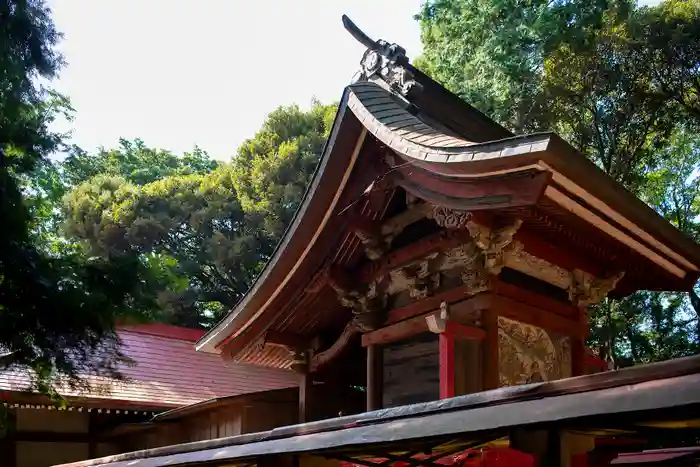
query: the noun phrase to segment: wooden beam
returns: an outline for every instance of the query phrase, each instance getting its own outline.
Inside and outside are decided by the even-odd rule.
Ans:
[[[355,335],[359,333],[359,330],[356,324],[351,320],[345,327],[342,333],[333,345],[324,351],[316,354],[312,357],[310,365],[310,372],[314,372],[329,362],[334,359],[344,351],[352,340]]]
[[[520,228],[514,237],[514,241],[520,242],[523,246],[525,251],[530,254],[569,271],[579,269],[598,277],[604,277],[606,272],[584,255],[576,254],[571,251],[561,249],[550,243],[543,240],[540,236],[525,229]]]
[[[397,323],[363,334],[362,339],[362,346],[365,347],[393,342],[410,337],[417,334],[428,332],[428,326],[424,316],[422,315]]]
[[[441,312],[438,309],[431,312],[423,314],[367,333],[362,336],[362,343],[363,347],[390,343],[410,337],[414,335],[426,332],[431,332],[427,319],[435,317]],[[477,327],[459,324],[458,322],[448,321],[447,329],[452,336],[461,339],[482,339],[486,336],[485,332]]]
[[[475,179],[457,179],[438,176],[428,171],[412,165],[404,165],[396,170],[406,178],[397,180],[397,184],[413,194],[418,196],[431,203],[457,209],[467,209],[475,211],[500,207],[533,206],[537,203],[551,178],[551,173],[546,171],[535,173],[522,173],[488,177]]]
[[[479,309],[483,307],[487,307],[489,299],[487,295],[481,294],[469,296],[470,285],[464,284],[412,303],[403,307],[394,309],[389,312],[385,324],[389,325],[395,323],[438,309],[441,303],[445,302],[449,304],[460,302],[460,306],[470,307]]]
[[[367,363],[366,410],[370,411],[382,409],[383,367],[383,349],[377,345],[369,345],[367,348]]]
[[[309,359],[308,352],[304,354],[305,362],[302,369],[299,372],[300,377],[299,390],[299,406],[298,423],[304,423],[309,422],[311,413],[310,407],[310,403],[313,399],[311,392],[312,392],[313,380],[309,372]]]
[[[494,305],[498,304],[498,314],[507,318],[533,325],[569,336],[578,336],[584,338],[588,336],[589,331],[587,323],[583,323],[580,316],[581,312],[579,308],[544,296],[511,284],[505,283],[493,277],[492,284],[494,295]]]
[[[580,336],[585,335],[589,331],[583,328],[579,322],[575,320],[568,319],[550,311],[532,306],[505,296],[496,295],[494,298],[494,306],[497,310],[498,315],[513,320],[536,326],[543,329],[569,336]]]
[[[451,230],[445,229],[445,230],[423,238],[406,246],[385,255],[381,258],[368,264],[361,269],[358,275],[359,282],[363,283],[367,283],[376,278],[387,274],[392,270],[406,265],[436,251],[446,250],[457,246],[463,243],[466,239],[470,238],[469,232],[465,229],[457,229]]]
[[[451,398],[455,396],[455,335],[450,332],[443,332],[439,334],[439,395],[441,399]]]

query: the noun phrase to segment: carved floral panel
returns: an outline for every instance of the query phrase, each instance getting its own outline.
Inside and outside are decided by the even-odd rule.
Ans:
[[[549,332],[541,328],[505,318],[499,316],[499,378],[501,387],[561,379],[571,377],[571,350],[570,341],[568,337]]]

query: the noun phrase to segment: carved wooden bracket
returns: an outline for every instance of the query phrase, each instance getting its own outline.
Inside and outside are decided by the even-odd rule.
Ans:
[[[571,272],[571,285],[569,291],[569,297],[573,304],[583,307],[593,305],[598,303],[609,293],[614,290],[619,281],[623,278],[625,272],[621,272],[607,278],[601,279],[593,276],[580,270],[575,270]]]
[[[470,212],[466,211],[455,210],[440,206],[432,206],[430,210],[427,213],[427,217],[434,220],[440,227],[451,229],[458,229],[466,227],[472,216]]]
[[[357,217],[351,221],[350,228],[355,234],[361,242],[369,259],[374,260],[378,259],[385,253],[387,246],[381,234],[381,228],[378,223],[370,219],[362,217]]]
[[[477,247],[481,250],[484,257],[484,266],[488,273],[492,275],[499,275],[504,265],[504,253],[506,249],[512,242],[515,234],[522,224],[522,220],[516,219],[509,224],[499,228],[493,229],[471,221],[467,222],[467,227]]]
[[[314,355],[311,360],[310,365],[310,371],[313,372],[317,371],[318,369],[337,357],[349,344],[352,338],[360,332],[360,327],[356,321],[352,318],[347,324],[338,339],[334,342],[332,346],[325,350]]]
[[[382,257],[390,248],[393,241],[406,227],[419,220],[425,217],[430,207],[425,203],[417,203],[408,206],[406,210],[382,223],[377,222],[370,219],[358,216],[351,221],[350,227],[363,245],[368,258],[372,260],[376,260]]]
[[[439,270],[438,253],[432,253],[421,260],[393,270],[389,272],[389,277],[390,283],[387,288],[386,293],[390,295],[403,290],[408,290],[411,298],[416,299],[422,299],[433,293],[440,286],[441,276]]]
[[[351,279],[344,273],[337,269],[330,271],[329,279],[329,283],[336,293],[339,301],[342,306],[352,309],[357,324],[362,331],[372,330],[377,328],[383,322],[385,317],[386,299],[385,295],[377,293],[377,284],[374,280],[368,284],[363,284],[355,285]]]

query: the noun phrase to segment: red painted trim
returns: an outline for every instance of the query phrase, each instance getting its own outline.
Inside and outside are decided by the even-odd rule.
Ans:
[[[455,357],[454,352],[455,348],[454,344],[455,336],[453,332],[444,332],[439,334],[439,351],[440,399],[450,398],[455,396]]]
[[[207,332],[203,330],[180,327],[161,323],[146,323],[148,324],[126,325],[119,325],[117,331],[123,331],[127,332],[157,336],[192,342],[196,342]]]
[[[586,365],[596,367],[604,370],[608,370],[608,363],[604,360],[586,355],[584,358],[584,361]]]

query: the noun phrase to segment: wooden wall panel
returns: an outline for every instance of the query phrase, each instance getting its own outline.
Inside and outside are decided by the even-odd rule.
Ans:
[[[481,341],[471,340],[455,340],[455,396],[470,394],[483,391],[483,375],[482,370],[483,362],[482,351],[483,347]]]
[[[439,352],[437,335],[430,333],[425,333],[405,340],[384,346],[383,407],[387,408],[439,399]]]

